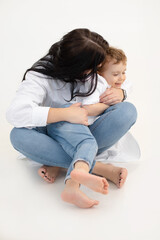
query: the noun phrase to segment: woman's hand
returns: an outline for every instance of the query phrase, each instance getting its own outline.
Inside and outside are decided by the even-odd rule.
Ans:
[[[89,125],[88,122],[88,114],[87,110],[81,107],[81,103],[74,103],[76,104],[72,104],[70,107],[66,108],[65,107],[66,111],[65,121],[67,121],[71,123],[72,123],[82,124],[87,126]]]
[[[124,98],[123,91],[123,90],[119,88],[114,88],[113,87],[106,89],[106,90],[100,97],[100,103],[104,103],[108,105],[112,105],[116,104],[120,102],[122,102],[123,98]]]
[[[74,103],[76,104],[72,104],[70,107],[62,108],[50,108],[48,113],[47,124],[63,121],[66,121],[72,123],[82,124],[88,126],[88,111],[86,109],[82,108],[81,107],[81,103]]]

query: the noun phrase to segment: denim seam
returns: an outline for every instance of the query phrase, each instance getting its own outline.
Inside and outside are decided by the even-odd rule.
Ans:
[[[66,140],[71,147],[74,148],[75,148],[75,147]],[[96,142],[97,144],[97,142],[94,136],[93,137]],[[79,144],[84,141],[82,140]],[[85,160],[84,159],[84,161],[85,161]],[[86,161],[87,161],[87,160],[86,159]]]

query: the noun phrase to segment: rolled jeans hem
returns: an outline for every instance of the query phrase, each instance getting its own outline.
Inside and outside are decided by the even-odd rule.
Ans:
[[[81,159],[80,160],[78,159],[76,160],[72,163],[72,168],[71,172],[67,174],[67,176],[65,178],[64,182],[65,184],[67,180],[70,179],[71,179],[70,173],[71,173],[74,169],[74,167],[75,163],[79,161],[83,161],[88,164],[90,169],[89,172],[90,173],[92,173],[94,167],[96,163],[96,160],[93,161],[92,166],[91,163],[85,160]]]

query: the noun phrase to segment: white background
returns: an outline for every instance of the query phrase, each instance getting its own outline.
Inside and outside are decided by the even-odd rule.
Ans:
[[[90,238],[94,240],[101,239],[119,239],[128,240],[137,239],[156,240],[160,239],[159,223],[160,213],[159,201],[160,165],[159,143],[160,127],[159,95],[160,89],[160,69],[159,65],[160,53],[160,17],[159,13],[160,5],[160,0],[115,0],[105,1],[83,0],[79,1],[73,0],[61,0],[57,1],[51,0],[26,0],[0,0],[0,80],[1,84],[0,93],[0,117],[1,141],[0,145],[1,157],[1,163],[0,185],[1,189],[0,198],[0,240],[22,240],[61,239],[86,239]],[[141,158],[142,162],[139,166],[129,166],[130,172],[126,186],[121,190],[117,190],[111,185],[111,192],[107,199],[99,196],[101,203],[97,208],[86,210],[77,209],[61,202],[60,193],[63,188],[63,176],[59,178],[59,182],[54,185],[47,185],[37,176],[36,169],[16,160],[17,153],[12,147],[9,140],[9,133],[12,128],[6,121],[5,114],[7,108],[11,102],[26,70],[37,60],[46,54],[51,45],[72,29],[84,27],[99,33],[113,46],[123,48],[128,58],[127,76],[134,85],[134,92],[132,96],[132,101],[138,109],[138,119],[136,124],[132,129],[132,133],[139,142],[142,154]]]

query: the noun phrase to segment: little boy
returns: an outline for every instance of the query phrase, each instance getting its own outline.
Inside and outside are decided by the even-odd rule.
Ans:
[[[126,92],[123,88],[125,88],[123,83],[126,79],[125,71],[126,71],[127,58],[125,54],[122,50],[111,47],[107,48],[107,53],[105,61],[103,65],[99,67],[98,74],[100,75],[98,78],[97,88],[93,94],[83,100],[82,99],[82,104],[87,106],[83,106],[84,108],[88,110],[89,114],[89,116],[96,116],[98,109],[102,112],[109,107],[105,106],[107,105],[102,105],[98,104],[100,100],[100,95],[102,98],[103,94],[102,94],[106,89],[113,88],[122,88],[123,101],[125,100],[127,96]],[[89,117],[89,124],[93,123],[95,119],[98,119],[95,117]],[[88,106],[88,105],[92,104],[96,104],[94,103],[98,103],[95,105]]]
[[[108,50],[107,48],[107,54],[105,62],[99,71],[99,74],[104,77],[107,82],[111,87],[120,88],[124,82],[126,78],[125,72],[126,70],[127,58],[122,50],[111,47],[110,46]]]
[[[73,160],[68,169],[65,180],[66,185],[64,190],[62,193],[62,199],[67,202],[74,204],[80,207],[92,207],[87,205],[86,201],[86,196],[81,192],[77,190],[81,184],[86,186],[97,192],[104,194],[108,194],[108,183],[106,179],[101,177],[90,174],[95,164],[95,158],[97,154],[98,150],[97,142],[94,137],[91,133],[89,127],[79,124],[74,124],[67,122],[56,122],[58,123],[49,124],[47,127],[48,135],[51,135],[63,148],[67,153]],[[70,105],[64,105],[67,107],[74,103],[81,102],[83,108],[87,109],[88,115],[88,124],[86,125],[91,125],[98,117],[98,115],[102,114],[109,106],[103,103],[99,102],[101,94],[108,88],[121,88],[126,78],[125,74],[127,58],[126,57],[122,50],[110,47],[107,51],[105,62],[99,67],[98,74],[98,78],[96,90],[89,96],[84,98],[80,97],[76,97],[71,103]],[[89,87],[90,81],[89,79],[86,83],[80,86],[80,92],[86,91],[86,88]],[[96,205],[99,203],[95,200],[92,205]],[[127,170],[126,173],[125,179],[127,176]]]

